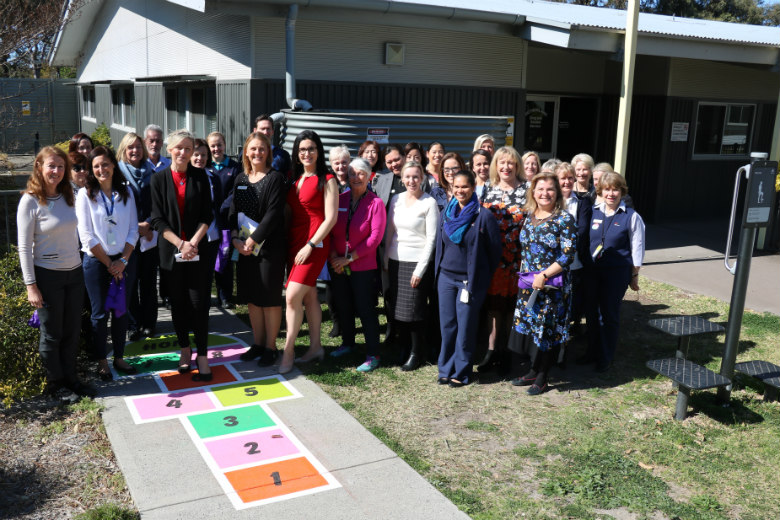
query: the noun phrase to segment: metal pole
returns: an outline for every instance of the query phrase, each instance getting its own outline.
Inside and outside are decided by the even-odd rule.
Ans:
[[[733,379],[734,367],[738,350],[742,319],[744,310],[747,286],[752,255],[757,233],[757,228],[743,228],[741,229],[739,249],[730,305],[724,352],[720,373],[725,378]],[[718,399],[725,404],[729,401],[732,385],[718,388]]]

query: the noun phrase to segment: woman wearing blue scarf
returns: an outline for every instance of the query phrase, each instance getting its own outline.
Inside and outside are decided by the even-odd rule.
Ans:
[[[153,334],[157,320],[157,272],[159,261],[159,255],[154,245],[148,248],[141,248],[141,240],[152,240],[153,230],[149,222],[151,214],[151,179],[154,172],[148,165],[148,154],[141,137],[130,131],[120,142],[117,152],[118,165],[127,186],[132,192],[136,203],[139,239],[130,261],[134,264],[130,270],[135,275],[128,280],[128,290],[130,290],[130,322],[129,327],[130,339],[134,341]]]
[[[444,209],[437,235],[435,259],[442,343],[438,364],[439,369],[438,382],[456,388],[470,383],[472,378],[472,356],[477,339],[477,329],[479,313],[494,271],[498,264],[502,252],[501,237],[497,222],[491,212],[482,208],[475,193],[475,178],[471,172],[461,171],[453,179],[453,198]]]

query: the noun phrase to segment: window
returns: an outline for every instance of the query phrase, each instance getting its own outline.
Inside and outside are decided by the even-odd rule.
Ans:
[[[114,125],[135,128],[134,94],[134,90],[132,86],[123,86],[117,87],[111,89],[112,103],[112,122]]]
[[[95,91],[94,87],[81,87],[81,109],[83,118],[95,119]]]
[[[204,138],[211,132],[216,130],[216,87],[211,85],[189,86],[167,87],[165,93],[166,125],[166,132],[170,133],[173,130],[185,128],[191,131],[195,136]]]
[[[700,103],[698,109],[694,150],[694,155],[747,155],[750,151],[755,109],[755,105],[737,104]]]

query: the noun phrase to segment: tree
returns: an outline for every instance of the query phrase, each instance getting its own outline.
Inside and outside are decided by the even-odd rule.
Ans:
[[[39,77],[46,58],[62,25],[63,11],[66,2],[62,0],[0,0],[0,77]],[[74,9],[74,3],[80,3],[81,0],[70,1],[70,9]]]

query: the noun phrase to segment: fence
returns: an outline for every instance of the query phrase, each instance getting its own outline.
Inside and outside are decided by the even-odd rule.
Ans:
[[[78,106],[75,87],[72,80],[31,79],[1,78],[0,83],[0,151],[8,153],[33,153],[37,133],[40,138],[40,144],[45,145],[65,140],[78,131]]]
[[[0,193],[0,206],[2,209],[0,227],[0,244],[3,251],[9,250],[12,244],[16,244],[17,238],[16,213],[20,196],[20,190],[2,190]]]

